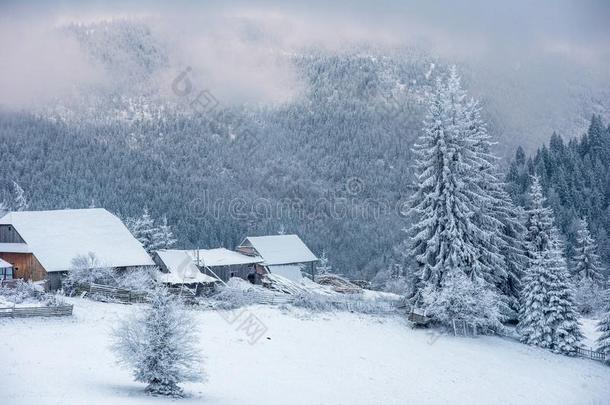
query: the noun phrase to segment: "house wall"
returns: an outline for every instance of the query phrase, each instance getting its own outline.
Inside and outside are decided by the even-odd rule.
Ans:
[[[14,268],[14,278],[21,278],[25,280],[37,281],[44,280],[48,274],[32,253],[14,253],[0,252],[0,258],[12,264]]]
[[[52,272],[48,273],[47,278],[48,282],[47,287],[50,291],[55,291],[60,289],[62,285],[62,280],[67,274],[67,272]]]
[[[12,225],[0,225],[0,243],[25,243],[25,242],[18,232],[15,229]]]
[[[238,277],[247,280],[248,274],[254,271],[253,265],[233,265],[229,266],[220,266],[212,267],[211,269],[213,273],[208,270],[210,269],[203,267],[203,272],[208,275],[214,277],[218,276],[221,280],[226,282],[232,277]]]

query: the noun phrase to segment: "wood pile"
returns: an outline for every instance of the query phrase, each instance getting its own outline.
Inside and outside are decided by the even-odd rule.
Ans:
[[[346,279],[340,276],[336,275],[328,274],[316,276],[316,282],[321,285],[328,286],[336,292],[346,294],[351,294],[358,293],[362,292],[362,288]]]
[[[268,273],[263,280],[263,286],[273,291],[292,295],[309,293],[310,291],[304,287],[283,277],[274,274]]]

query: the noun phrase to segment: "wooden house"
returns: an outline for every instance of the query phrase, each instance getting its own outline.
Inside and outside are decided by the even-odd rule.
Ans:
[[[297,280],[301,278],[303,272],[308,273],[313,280],[315,276],[315,263],[319,260],[297,235],[272,235],[266,236],[246,237],[238,247],[237,251],[243,254],[256,257],[259,257],[263,260],[257,264],[257,272],[260,273],[268,272],[282,276],[291,280]]]
[[[154,266],[154,263],[142,246],[131,234],[118,217],[104,209],[94,208],[92,209],[79,209],[9,212],[0,219],[0,258],[13,266],[13,277],[31,281],[48,280],[48,288],[53,290],[61,287],[62,276],[72,269],[72,261],[75,257],[94,253],[101,266],[120,269],[133,267]]]

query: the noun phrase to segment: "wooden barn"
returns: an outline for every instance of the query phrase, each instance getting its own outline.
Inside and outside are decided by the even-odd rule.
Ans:
[[[308,273],[313,280],[315,277],[315,263],[319,260],[297,235],[272,235],[266,236],[246,237],[238,247],[237,251],[243,254],[261,258],[263,261],[257,264],[257,272],[268,272],[282,276],[291,280],[297,280],[301,278],[303,272]]]
[[[48,288],[53,290],[61,287],[61,279],[72,267],[72,261],[76,256],[94,253],[101,265],[118,269],[131,267],[154,266],[154,263],[142,246],[131,234],[118,217],[101,208],[79,209],[9,212],[0,219],[0,258],[13,266],[13,277],[33,281],[48,280]]]

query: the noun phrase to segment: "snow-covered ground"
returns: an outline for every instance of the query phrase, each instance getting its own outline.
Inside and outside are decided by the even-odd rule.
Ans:
[[[0,336],[3,346],[0,362],[0,404],[21,405],[175,404],[323,404],[327,405],[342,404],[528,404],[577,405],[610,404],[610,368],[589,360],[567,358],[505,339],[491,337],[463,338],[435,335],[428,331],[410,329],[401,317],[379,318],[348,313],[308,315],[301,310],[285,310],[253,305],[247,309],[264,323],[268,331],[252,346],[243,330],[238,330],[239,320],[231,325],[215,311],[197,312],[208,379],[205,383],[184,385],[190,397],[179,401],[145,396],[142,384],[134,383],[129,372],[117,367],[108,346],[109,331],[116,320],[138,307],[100,303],[79,299],[69,299],[75,304],[73,317],[58,319],[0,319]]]

